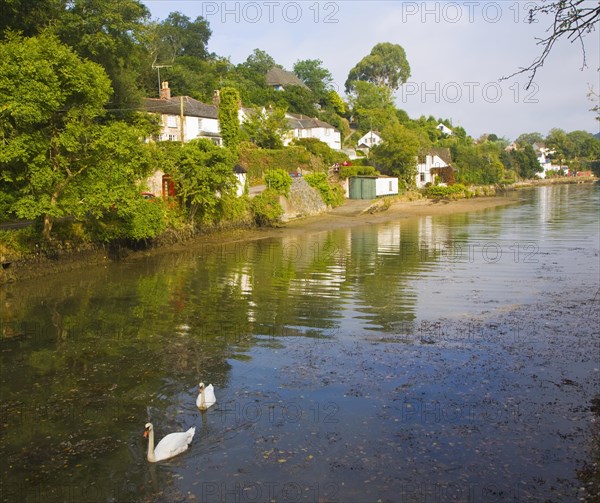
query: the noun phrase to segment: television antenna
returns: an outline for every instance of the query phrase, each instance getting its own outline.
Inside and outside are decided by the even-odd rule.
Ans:
[[[158,78],[158,83],[159,97],[160,95],[161,84],[160,73],[160,69],[162,68],[166,68],[174,66],[172,65],[157,65],[153,63],[152,66],[152,68],[157,70]]]

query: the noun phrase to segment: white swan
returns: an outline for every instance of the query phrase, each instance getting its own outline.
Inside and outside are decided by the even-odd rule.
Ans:
[[[216,403],[216,399],[212,383],[205,387],[204,383],[200,383],[199,388],[200,392],[197,398],[196,403],[197,407],[201,410],[205,410],[207,409]]]
[[[147,423],[145,426],[144,437],[149,437],[147,457],[148,461],[153,462],[157,462],[171,458],[187,450],[188,446],[191,442],[195,433],[195,427],[192,427],[185,432],[179,432],[168,434],[154,448],[154,432],[152,423]]]

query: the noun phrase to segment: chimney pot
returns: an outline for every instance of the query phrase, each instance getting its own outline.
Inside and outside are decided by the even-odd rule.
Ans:
[[[169,100],[171,97],[169,85],[168,86],[168,81],[162,81],[160,92],[160,98],[162,99]]]

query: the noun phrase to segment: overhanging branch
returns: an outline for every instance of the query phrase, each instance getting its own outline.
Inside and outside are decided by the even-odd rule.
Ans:
[[[530,9],[528,21],[530,24],[535,22],[540,14],[552,14],[554,18],[552,23],[546,31],[549,35],[544,38],[536,38],[536,45],[542,46],[542,52],[529,66],[523,67],[509,75],[501,78],[500,80],[506,80],[521,74],[529,73],[526,89],[530,87],[539,69],[543,66],[555,43],[560,39],[565,37],[572,43],[576,41],[580,43],[582,52],[582,70],[587,67],[587,56],[583,37],[596,29],[596,24],[600,19],[600,4],[594,2],[596,6],[590,7],[584,6],[587,0],[559,0]]]

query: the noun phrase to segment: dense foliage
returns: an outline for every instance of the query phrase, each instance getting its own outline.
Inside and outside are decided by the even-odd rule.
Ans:
[[[329,183],[326,173],[314,173],[306,175],[305,179],[308,184],[318,190],[325,204],[332,207],[338,206],[343,203],[344,197],[343,190],[339,184]]]
[[[273,225],[279,222],[284,212],[283,209],[279,203],[280,194],[274,189],[268,188],[250,200],[251,201],[251,208],[257,225],[262,226],[266,226]]]
[[[333,77],[320,59],[298,60],[292,70],[304,85],[287,85],[279,92],[266,84],[266,73],[279,64],[266,52],[256,47],[240,65],[207,50],[213,30],[202,16],[192,20],[180,12],[171,12],[165,20],[150,20],[149,11],[139,0],[33,0],[10,0],[3,6],[0,31],[0,220],[28,219],[34,222],[30,232],[48,244],[72,232],[82,239],[104,242],[119,240],[144,241],[158,236],[168,226],[187,224],[193,228],[249,214],[252,205],[260,223],[277,221],[277,208],[270,193],[252,203],[237,197],[233,165],[246,167],[251,182],[268,181],[281,191],[289,172],[324,173],[348,157],[313,138],[303,138],[283,147],[291,137],[285,112],[311,116],[331,124],[341,132],[343,146],[353,148],[360,137],[370,130],[378,132],[385,141],[367,153],[360,166],[343,167],[339,176],[379,172],[400,177],[406,187],[415,184],[415,162],[432,148],[449,149],[458,183],[489,185],[535,177],[541,168],[538,157],[542,147],[550,163],[575,171],[600,170],[600,141],[587,132],[552,129],[545,137],[538,132],[524,133],[513,143],[492,133],[475,140],[448,119],[422,116],[414,119],[396,106],[394,92],[410,77],[410,65],[402,46],[380,42],[348,72],[346,100],[332,89]],[[199,140],[186,145],[149,143],[143,140],[157,135],[157,120],[140,112],[142,97],[156,97],[161,80],[168,80],[174,96],[188,96],[210,104],[218,89],[220,125],[224,149]],[[141,197],[148,176],[160,169],[176,183],[175,198],[149,201]],[[319,187],[329,205],[338,195],[328,193],[321,175],[307,178]],[[246,117],[241,127],[237,119],[241,103]],[[441,123],[453,132],[445,135]],[[284,172],[280,181],[273,173]]]
[[[275,169],[266,171],[264,178],[265,183],[267,187],[273,190],[279,194],[284,196],[288,196],[292,182],[292,180],[288,172],[282,169]]]
[[[226,147],[234,147],[238,144],[240,134],[239,130],[240,128],[238,115],[238,111],[240,103],[240,97],[237,89],[226,87],[220,90],[220,99],[218,111],[219,125],[223,142]]]

